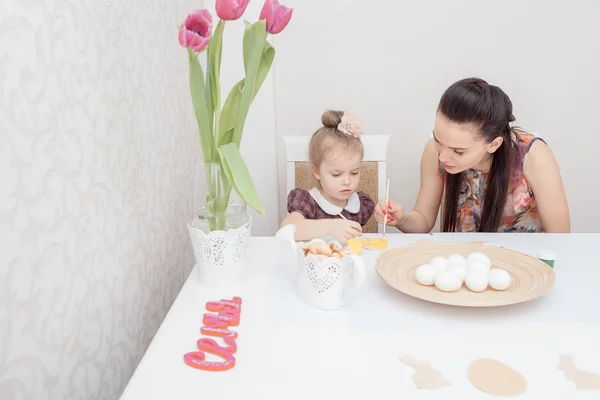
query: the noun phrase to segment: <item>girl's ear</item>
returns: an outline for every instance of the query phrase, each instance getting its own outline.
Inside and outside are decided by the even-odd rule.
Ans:
[[[487,151],[489,153],[493,153],[502,145],[503,141],[503,137],[499,136],[489,143]]]
[[[320,180],[320,174],[318,168],[314,165],[312,165],[312,170],[314,177],[318,180]]]

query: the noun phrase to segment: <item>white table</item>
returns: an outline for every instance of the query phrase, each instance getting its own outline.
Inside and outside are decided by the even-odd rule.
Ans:
[[[600,234],[451,234],[415,235],[387,234],[391,247],[426,238],[443,241],[487,241],[535,256],[540,251],[551,251],[557,255],[555,269],[557,277],[555,287],[543,297],[523,304],[485,309],[444,306],[412,298],[396,291],[381,280],[373,268],[379,252],[363,251],[368,273],[366,285],[354,303],[346,309],[335,311],[320,311],[307,306],[296,296],[293,285],[294,259],[288,244],[273,238],[251,237],[247,255],[248,277],[242,285],[232,290],[205,289],[199,285],[195,269],[191,273],[121,397],[125,400],[171,399],[362,399],[495,398],[477,390],[467,379],[466,372],[469,363],[478,358],[494,358],[511,366],[523,374],[529,383],[527,392],[517,398],[536,399],[600,399],[600,392],[578,391],[557,367],[559,354],[572,354],[580,368],[600,373],[600,266],[597,253],[600,248]],[[191,368],[183,362],[183,354],[194,351],[200,332],[206,302],[239,295],[243,300],[240,326],[229,328],[238,331],[236,366],[229,371],[209,372]],[[428,362],[452,382],[452,386],[432,391],[416,389],[411,379],[413,370],[397,359],[404,354]]]

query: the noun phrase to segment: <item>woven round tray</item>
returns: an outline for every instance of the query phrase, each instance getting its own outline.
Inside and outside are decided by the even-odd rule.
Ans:
[[[553,287],[555,280],[555,274],[553,269],[537,258],[515,251],[500,247],[486,245],[481,242],[455,243],[443,242],[421,242],[387,250],[379,256],[376,262],[376,269],[379,275],[391,286],[401,292],[417,298],[432,302],[456,306],[477,307],[487,307],[500,306],[519,303],[531,300],[541,296],[548,292]],[[419,265],[427,263],[436,256],[448,256],[455,253],[465,256],[475,251],[484,253],[490,258],[493,268],[502,268],[511,274],[512,281],[510,286],[504,291],[497,291],[489,287],[484,292],[472,292],[463,285],[457,292],[444,292],[433,286],[426,286],[419,283],[416,279],[415,272]]]

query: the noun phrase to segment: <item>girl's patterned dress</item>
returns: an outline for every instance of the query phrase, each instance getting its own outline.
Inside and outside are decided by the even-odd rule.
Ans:
[[[289,213],[298,212],[307,219],[315,220],[320,219],[331,219],[342,218],[337,214],[342,213],[346,219],[358,222],[362,226],[366,225],[373,212],[375,207],[375,203],[366,193],[362,192],[353,193],[348,200],[347,204],[344,208],[333,205],[323,197],[318,188],[314,188],[308,191],[300,188],[296,188],[291,191],[288,196],[288,204],[287,209]]]

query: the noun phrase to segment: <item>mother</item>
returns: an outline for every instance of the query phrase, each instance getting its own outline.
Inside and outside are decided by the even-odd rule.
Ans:
[[[420,171],[421,185],[416,203],[412,211],[406,213],[402,206],[390,200],[387,209],[383,200],[375,207],[375,215],[378,222],[383,224],[386,214],[388,223],[407,233],[426,233],[431,231],[436,222],[438,211],[442,204],[441,227],[442,232],[570,232],[570,219],[566,196],[558,165],[550,149],[543,140],[509,124],[515,120],[510,99],[501,89],[480,79],[470,78],[456,82],[446,90],[439,103],[432,137],[426,145],[422,155]]]

